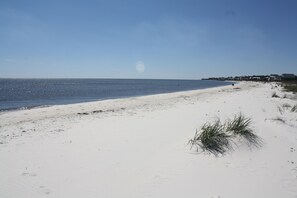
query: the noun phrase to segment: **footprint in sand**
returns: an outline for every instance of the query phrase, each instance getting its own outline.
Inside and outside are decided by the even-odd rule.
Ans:
[[[50,189],[49,189],[44,186],[40,186],[39,188],[41,189],[42,193],[46,194],[50,194],[51,193]]]
[[[24,176],[29,176],[34,177],[38,175],[35,173],[31,173],[25,172],[21,174]]]

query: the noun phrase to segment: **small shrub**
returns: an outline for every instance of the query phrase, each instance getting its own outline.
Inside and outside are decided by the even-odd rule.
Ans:
[[[200,148],[204,151],[207,151],[216,155],[225,153],[228,150],[232,148],[229,139],[230,136],[225,133],[224,130],[224,126],[220,124],[222,123],[218,120],[213,124],[207,123],[202,126],[201,131],[199,134],[197,130],[194,137],[194,138],[189,141],[190,146],[191,144],[191,149],[194,145],[196,147],[198,152],[198,148]]]
[[[243,137],[248,143],[252,145],[259,146],[261,145],[261,140],[257,135],[253,133],[253,131],[250,127],[251,123],[251,119],[250,118],[246,118],[243,114],[239,113],[241,114],[236,115],[233,120],[228,120],[226,124],[226,131],[231,133],[235,136]]]
[[[291,110],[291,112],[297,112],[297,105],[294,105]]]
[[[282,85],[285,91],[290,92],[297,93],[297,85],[296,81],[294,82],[283,82]]]
[[[272,97],[276,98],[280,98],[279,97],[276,93],[277,92],[273,92]]]
[[[280,117],[275,117],[277,118],[271,119],[282,123],[285,123],[285,120]]]
[[[290,104],[286,103],[285,103],[281,106],[285,109],[286,108],[290,108],[292,106]]]
[[[286,103],[282,104],[282,105],[278,107],[281,114],[282,114],[287,110],[292,107],[291,106],[291,105],[287,103]]]
[[[279,109],[280,114],[283,114],[285,111],[291,108],[291,111],[292,112],[294,112],[296,108],[295,106],[295,109],[293,105],[292,109],[290,104],[286,103],[285,103],[280,106],[278,106],[278,111]]]
[[[282,113],[283,115],[284,111],[283,107],[279,106],[278,105],[278,109],[281,115]]]

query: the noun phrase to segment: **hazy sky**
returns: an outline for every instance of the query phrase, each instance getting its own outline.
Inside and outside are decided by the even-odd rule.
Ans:
[[[36,77],[48,78],[55,77],[128,78],[176,78],[191,79],[214,76],[242,75],[280,73],[297,73],[297,0],[232,0],[144,0],[106,0],[88,1],[38,0],[34,1],[26,0],[0,0],[0,77]]]

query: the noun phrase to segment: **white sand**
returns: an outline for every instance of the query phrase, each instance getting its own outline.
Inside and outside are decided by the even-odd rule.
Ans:
[[[204,198],[265,198],[292,198],[297,196],[297,114],[285,109],[281,114],[278,107],[286,103],[294,106],[297,102],[291,99],[275,98],[270,97],[274,91],[280,96],[284,96],[279,87],[272,89],[275,84],[241,83],[235,89],[231,86],[201,90],[158,95],[61,106],[1,113],[0,118],[0,198],[39,198],[44,197],[67,198],[97,197],[108,198],[140,198],[144,197],[163,198],[199,197]],[[188,141],[205,121],[213,121],[217,116],[224,120],[240,112],[252,118],[254,131],[265,141],[263,147],[258,149],[249,147],[243,142],[238,142],[233,151],[219,157],[189,150]],[[286,122],[272,120],[278,117]],[[89,115],[77,115],[84,112]]]

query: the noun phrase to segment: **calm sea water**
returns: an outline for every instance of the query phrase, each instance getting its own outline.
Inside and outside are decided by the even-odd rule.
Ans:
[[[154,80],[132,79],[0,79],[0,111],[13,109],[28,108],[39,106],[62,104],[68,104],[82,102],[110,99],[156,94],[199,89],[221,86],[231,84],[230,82],[193,80]]]

